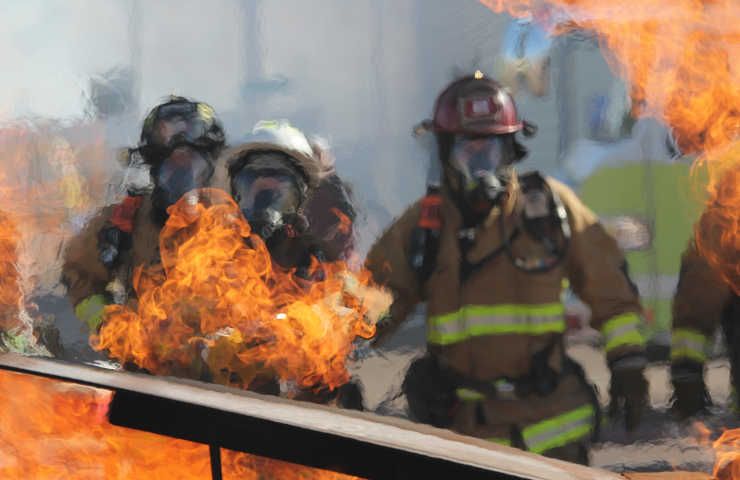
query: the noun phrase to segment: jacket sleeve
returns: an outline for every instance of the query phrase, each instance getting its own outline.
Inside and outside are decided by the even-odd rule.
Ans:
[[[628,277],[626,260],[616,241],[599,222],[598,218],[589,208],[585,206],[569,188],[553,180],[549,180],[550,185],[560,197],[568,213],[572,236],[567,261],[568,278],[574,291],[592,310],[591,324],[604,335],[607,360],[614,360],[626,354],[644,352],[645,340],[640,330],[643,321],[641,316],[642,310],[637,289]]]
[[[406,318],[421,300],[420,291],[416,274],[409,264],[408,255],[412,231],[418,220],[420,213],[420,206],[416,204],[410,208],[388,228],[372,247],[366,259],[366,267],[372,274],[375,281],[379,284],[389,289],[393,295],[393,302],[390,308],[389,315],[378,326],[375,343],[380,344],[390,336]]]
[[[678,285],[673,300],[673,322],[671,340],[671,359],[674,363],[689,359],[704,364],[710,340],[721,321],[723,313],[731,298],[731,292],[729,287],[698,252],[693,240],[683,254]]]
[[[102,263],[99,259],[98,248],[98,234],[105,224],[111,214],[111,208],[104,208],[86,224],[82,231],[70,240],[65,251],[62,269],[62,281],[66,285],[68,295],[74,306],[78,306],[82,301],[94,295],[101,295],[105,293],[105,288],[111,279],[112,274]]]

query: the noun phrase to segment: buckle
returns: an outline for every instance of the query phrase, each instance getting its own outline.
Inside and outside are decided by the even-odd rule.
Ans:
[[[498,398],[506,400],[517,400],[518,398],[516,391],[516,386],[511,382],[507,379],[500,379],[493,382],[493,385],[496,392]]]
[[[458,232],[458,238],[461,239],[466,239],[469,241],[474,241],[475,239],[476,233],[475,228],[468,228],[466,229],[460,229]]]

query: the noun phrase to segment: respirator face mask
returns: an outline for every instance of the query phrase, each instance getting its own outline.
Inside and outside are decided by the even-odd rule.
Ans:
[[[214,170],[210,155],[190,146],[179,146],[172,149],[169,154],[152,168],[152,173],[155,185],[152,194],[152,201],[155,209],[161,213],[166,212],[167,208],[175,203],[185,194],[194,189],[206,187],[212,177]]]
[[[499,136],[474,137],[456,136],[451,149],[449,161],[451,167],[457,172],[463,197],[467,206],[475,214],[484,215],[499,202],[506,189],[510,167],[504,140]]]
[[[272,169],[264,168],[254,169],[247,166],[232,176],[231,181],[232,192],[242,212],[249,223],[253,232],[266,241],[279,232],[289,233],[305,229],[299,210],[302,203],[302,189],[300,180],[281,169]]]

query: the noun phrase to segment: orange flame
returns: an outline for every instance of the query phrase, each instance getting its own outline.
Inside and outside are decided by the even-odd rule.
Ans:
[[[73,478],[81,480],[136,479],[196,479],[211,478],[208,446],[111,425],[107,420],[107,410],[113,394],[109,391],[15,373],[0,371],[0,411],[13,414],[0,414],[0,477],[8,479],[31,479],[40,480],[64,478]],[[339,474],[231,451],[223,451],[222,466],[225,479],[260,479],[264,478],[335,480],[354,478]]]
[[[17,268],[17,255],[18,233],[14,222],[10,216],[0,211],[0,331],[7,331],[19,327],[19,321],[18,317],[22,295],[20,284],[20,275]]]
[[[352,222],[348,216],[336,207],[333,207],[329,210],[339,219],[339,223],[338,230],[340,234],[346,235],[350,234],[352,229]]]
[[[102,132],[93,131],[93,138],[88,140],[87,145],[75,149],[64,135],[80,133],[75,126],[62,127],[54,122],[38,122],[34,125],[21,123],[0,126],[0,154],[4,168],[0,172],[0,198],[4,210],[13,214],[0,213],[0,333],[3,337],[3,348],[23,353],[50,355],[45,347],[37,343],[33,332],[36,320],[27,307],[27,299],[39,291],[50,291],[58,286],[61,263],[59,256],[65,240],[73,231],[73,217],[82,215],[93,207],[91,197],[86,190],[93,185],[103,186],[102,175],[91,182],[83,179],[79,167],[95,166],[89,172],[99,172],[103,157]]]
[[[95,207],[93,198],[101,198],[107,176],[103,174],[105,155],[102,131],[84,125],[63,127],[52,122],[39,122],[33,125],[20,123],[0,126],[0,152],[3,167],[0,173],[0,199],[6,211],[12,211],[16,227],[18,257],[16,263],[20,273],[21,289],[27,294],[39,287],[52,289],[58,282],[60,263],[58,256],[64,241],[74,229],[72,220],[77,216],[83,216]],[[67,138],[85,134],[86,140],[84,145],[73,145]]]
[[[108,307],[104,324],[98,335],[92,338],[92,345],[124,363],[131,362],[153,373],[198,376],[206,369],[219,383],[246,388],[256,380],[277,377],[300,388],[338,387],[350,379],[345,364],[355,337],[370,338],[374,333],[374,323],[365,319],[375,317],[391,299],[370,285],[370,272],[351,273],[343,262],[313,265],[314,275],[322,271],[323,280],[303,281],[291,272],[274,267],[264,243],[250,229],[237,206],[228,194],[219,190],[205,189],[187,195],[171,208],[169,218],[160,235],[161,266],[139,268],[134,277],[138,305]]]
[[[738,258],[740,195],[737,191],[738,136],[740,132],[740,69],[735,63],[740,56],[740,3],[736,0],[642,0],[638,2],[627,0],[481,0],[481,3],[498,12],[505,11],[517,17],[531,16],[557,34],[576,29],[592,31],[597,34],[610,67],[631,84],[634,114],[658,116],[672,127],[679,145],[685,152],[703,154],[697,163],[708,167],[710,180],[707,209],[696,233],[698,247],[736,292],[740,292],[738,272]],[[729,169],[729,180],[719,180]],[[725,229],[721,235],[716,234],[720,228]]]
[[[715,164],[710,170],[710,180],[708,185],[709,201],[695,228],[697,248],[707,260],[732,288],[736,295],[740,295],[740,142],[735,142],[720,154],[716,155],[714,160]]]
[[[713,478],[720,480],[735,480],[740,479],[740,429],[735,429],[731,430],[727,430],[712,444],[717,456],[713,472]]]

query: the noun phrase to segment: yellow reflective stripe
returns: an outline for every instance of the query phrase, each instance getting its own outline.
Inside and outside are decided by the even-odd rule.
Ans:
[[[473,402],[483,400],[485,397],[485,395],[481,393],[471,389],[465,388],[456,388],[456,394],[459,399],[463,401],[469,402]]]
[[[671,360],[688,359],[694,360],[699,363],[706,363],[706,355],[701,352],[691,349],[685,348],[679,349],[672,347],[670,356]]]
[[[75,315],[81,320],[85,322],[91,331],[96,331],[103,320],[103,310],[106,305],[106,301],[104,295],[96,294],[83,299],[74,309]]]
[[[689,358],[703,364],[706,360],[706,351],[708,344],[708,340],[704,335],[693,329],[677,328],[671,333],[671,359]]]
[[[565,331],[565,324],[563,319],[564,309],[562,303],[552,303],[536,305],[508,304],[498,305],[468,305],[455,312],[428,317],[428,342],[443,345],[459,342],[473,336],[511,334],[518,334],[539,335],[547,333],[561,333]]]
[[[606,341],[605,351],[608,352],[613,349],[625,345],[635,345],[644,346],[646,342],[638,327],[640,324],[640,317],[634,313],[627,313],[614,317],[607,321],[601,329]]]
[[[527,449],[535,453],[542,453],[548,450],[569,444],[590,434],[593,427],[595,413],[593,405],[585,405],[576,409],[546,420],[537,423],[525,428],[522,433]]]
[[[558,302],[557,303],[539,304],[534,304],[530,305],[524,304],[475,305],[467,305],[454,312],[451,312],[446,314],[430,316],[429,321],[437,326],[446,323],[458,320],[465,317],[484,316],[548,316],[563,315],[564,311],[564,306]]]

